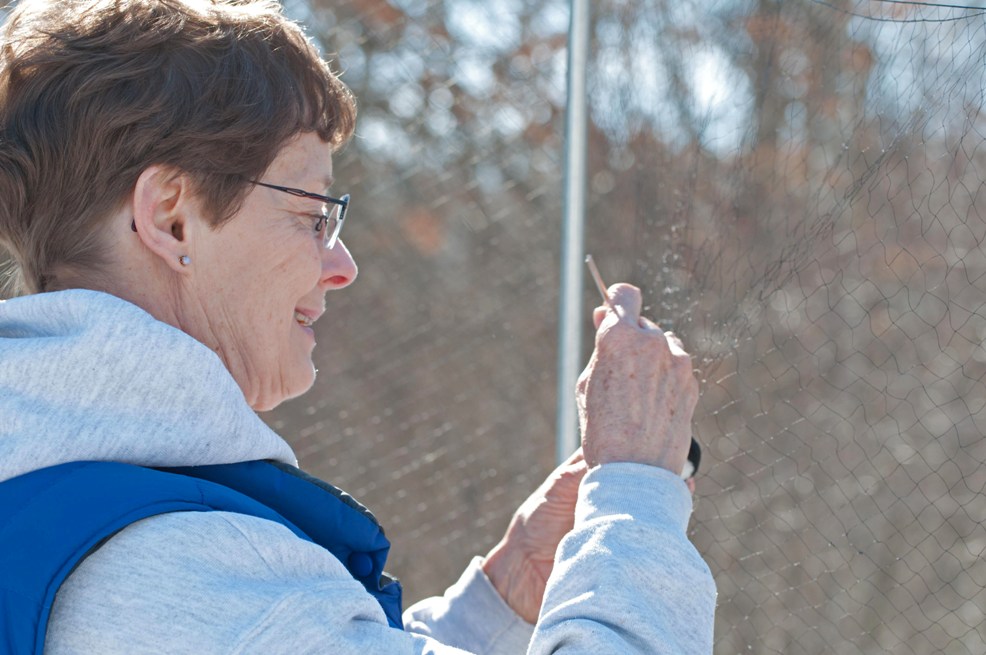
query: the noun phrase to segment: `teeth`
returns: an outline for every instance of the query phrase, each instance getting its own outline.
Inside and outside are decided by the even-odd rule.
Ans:
[[[294,315],[295,320],[300,324],[305,327],[311,327],[313,323],[312,319],[305,315],[300,312],[296,311]]]

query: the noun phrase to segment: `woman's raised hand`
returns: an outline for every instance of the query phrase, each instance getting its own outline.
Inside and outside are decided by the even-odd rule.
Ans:
[[[593,316],[597,327],[596,348],[589,363],[579,379],[577,389],[583,448],[550,475],[543,485],[517,510],[503,540],[488,555],[482,568],[506,602],[528,622],[535,623],[559,542],[572,527],[579,486],[588,466],[611,462],[636,462],[659,466],[679,475],[686,460],[691,438],[691,418],[698,399],[698,384],[692,372],[691,360],[674,334],[662,332],[652,321],[640,317],[641,297],[638,288],[623,284],[611,287],[609,294],[614,309],[597,307]]]
[[[576,387],[584,457],[589,466],[613,462],[631,462],[649,464],[680,474],[686,460],[691,438],[691,420],[699,395],[698,383],[693,373],[691,359],[678,338],[670,332],[662,332],[656,324],[641,316],[641,290],[627,284],[617,284],[608,289],[612,308],[600,307],[595,310],[594,317],[597,328],[594,352]]]

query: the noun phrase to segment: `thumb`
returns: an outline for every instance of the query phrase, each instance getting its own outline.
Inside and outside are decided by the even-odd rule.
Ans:
[[[642,304],[642,296],[639,288],[625,283],[619,283],[610,287],[608,291],[609,297],[621,320],[629,322],[634,327],[638,326]]]

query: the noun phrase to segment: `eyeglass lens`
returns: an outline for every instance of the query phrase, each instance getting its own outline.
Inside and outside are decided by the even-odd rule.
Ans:
[[[324,246],[328,249],[332,249],[337,241],[340,232],[345,218],[346,207],[342,205],[323,205],[324,224],[321,226]],[[348,202],[348,195],[342,198]]]

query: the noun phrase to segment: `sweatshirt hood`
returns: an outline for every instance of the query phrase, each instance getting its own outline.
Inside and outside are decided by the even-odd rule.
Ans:
[[[149,466],[193,466],[265,459],[297,464],[291,448],[261,420],[247,403],[238,385],[215,353],[185,333],[159,321],[135,305],[106,293],[84,290],[72,290],[32,295],[0,302],[0,481],[65,462],[86,460],[113,461]]]

